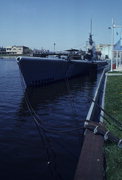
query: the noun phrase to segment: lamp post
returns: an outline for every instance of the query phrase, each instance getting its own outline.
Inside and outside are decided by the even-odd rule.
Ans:
[[[113,18],[112,21],[112,46],[111,44],[112,48],[112,52],[111,65],[111,71],[113,71],[113,67],[114,55],[114,30],[115,26]]]
[[[55,41],[53,45],[54,45],[54,51],[55,53],[55,48],[56,44]]]
[[[113,71],[113,67],[114,53],[114,31],[115,25],[113,19],[112,20],[112,26],[108,28],[111,29],[112,29],[111,43],[111,71]]]

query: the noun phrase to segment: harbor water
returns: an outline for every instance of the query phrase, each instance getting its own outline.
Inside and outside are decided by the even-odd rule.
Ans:
[[[18,66],[15,59],[0,59],[0,180],[7,180],[9,179],[18,180],[73,180],[75,171],[82,146],[83,136],[83,124],[90,106],[92,100],[88,97],[93,97],[97,85],[99,80],[100,74],[94,74],[83,77],[74,78],[70,80],[66,80],[43,87],[25,89]]]

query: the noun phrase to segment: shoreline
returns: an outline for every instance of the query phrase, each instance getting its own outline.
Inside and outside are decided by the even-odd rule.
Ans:
[[[31,57],[32,55],[21,54],[15,55],[4,55],[0,54],[0,59],[7,59],[11,58],[9,59],[13,58],[17,58],[19,56],[26,56]]]

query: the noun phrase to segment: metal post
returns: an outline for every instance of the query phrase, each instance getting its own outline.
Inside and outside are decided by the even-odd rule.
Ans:
[[[116,51],[116,69],[118,66],[118,60],[119,56],[118,55],[118,51]]]
[[[122,52],[120,52],[120,65],[122,65]]]
[[[114,53],[114,27],[115,27],[113,19],[112,20],[112,43],[111,44],[112,48],[112,52],[111,65],[111,71],[113,71],[113,67]]]
[[[55,48],[56,44],[54,41],[54,51],[55,53]]]

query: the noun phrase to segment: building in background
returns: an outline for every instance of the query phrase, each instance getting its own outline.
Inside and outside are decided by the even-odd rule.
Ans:
[[[9,46],[11,47],[6,47],[6,54],[9,55],[29,55],[30,54],[32,50],[28,47],[24,46]]]
[[[112,48],[111,44],[100,44],[96,46],[96,50],[100,52],[101,52],[101,59],[111,59],[112,57]]]
[[[122,37],[120,37],[118,41],[112,46],[111,44],[100,44],[96,46],[97,51],[100,51],[101,53],[101,59],[106,59],[107,61],[107,59],[111,60],[111,72],[114,68],[115,69],[121,65],[122,65]]]
[[[114,59],[118,58],[122,59],[122,38],[120,38],[114,45],[114,47],[111,46],[113,45],[109,44],[100,44],[96,46],[97,51],[100,51],[102,55],[101,56],[102,59],[112,59],[112,51],[113,53],[113,57]],[[113,48],[113,50],[111,49]]]
[[[116,62],[115,63],[117,68],[119,65],[122,65],[122,38],[120,38],[114,46],[113,51],[113,58]]]
[[[114,54],[114,58],[118,58],[122,59],[122,38],[120,38],[114,46],[114,49],[113,54],[114,52],[113,56]]]

